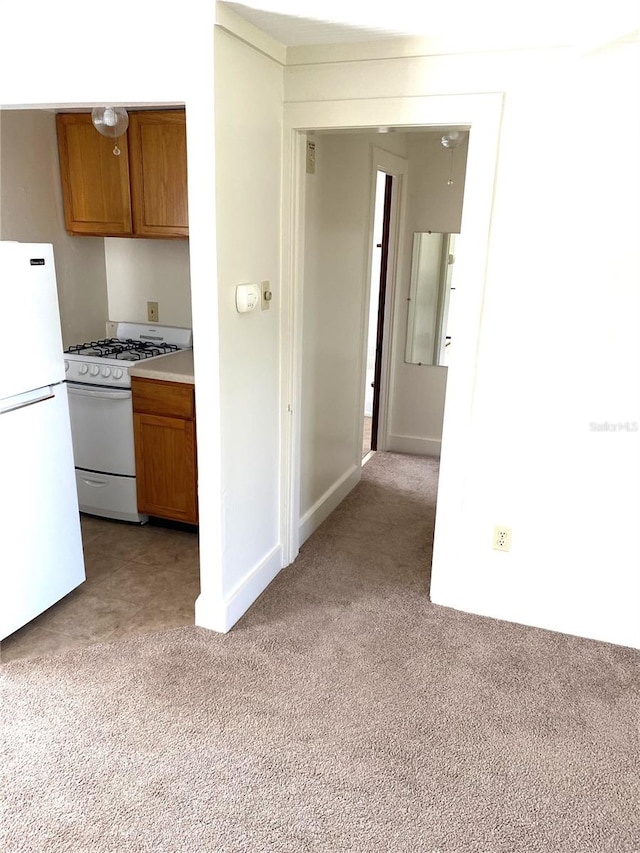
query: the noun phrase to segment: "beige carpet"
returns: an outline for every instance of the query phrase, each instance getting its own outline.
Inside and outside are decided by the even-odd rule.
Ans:
[[[636,853],[640,848],[640,753],[638,703],[640,655],[632,650],[477,617],[429,604],[427,574],[437,472],[435,461],[378,453],[365,469],[363,482],[307,544],[296,565],[283,572],[240,623],[225,637],[194,628],[180,628],[44,658],[12,662],[0,669],[2,738],[0,848],[8,853],[23,852],[276,853],[379,853],[477,853]]]

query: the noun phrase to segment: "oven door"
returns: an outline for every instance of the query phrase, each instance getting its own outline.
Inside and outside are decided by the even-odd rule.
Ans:
[[[130,389],[118,389],[67,382],[75,467],[89,471],[128,476],[135,476],[135,461],[133,431],[132,397]]]

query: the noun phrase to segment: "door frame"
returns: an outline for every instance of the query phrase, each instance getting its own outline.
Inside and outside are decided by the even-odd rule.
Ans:
[[[449,370],[444,419],[434,553],[439,553],[438,545],[455,547],[455,528],[462,497],[472,415],[476,357],[480,333],[503,97],[500,93],[487,94],[317,101],[285,104],[283,135],[281,348],[280,352],[282,409],[280,514],[283,565],[291,564],[299,552],[301,411],[302,389],[302,326],[304,291],[304,230],[306,135],[307,131],[355,129],[373,131],[380,127],[435,129],[456,126],[471,129],[467,163],[464,204],[461,229],[466,240],[457,257],[457,277],[464,297],[460,300],[458,321],[460,344]]]
[[[394,351],[394,338],[397,272],[402,268],[400,253],[403,242],[403,232],[406,210],[406,177],[408,169],[407,159],[372,145],[371,174],[371,201],[369,246],[373,245],[374,229],[376,174],[379,170],[393,177],[393,191],[391,202],[389,229],[389,241],[386,278],[386,290],[383,325],[383,344],[380,371],[379,406],[377,449],[383,451],[387,449],[388,440],[389,406],[392,395],[392,355]],[[364,413],[364,385],[366,380],[367,341],[365,335],[363,355],[362,383],[363,387],[363,397],[359,409]],[[363,322],[368,322],[369,303],[367,298]],[[368,281],[371,276],[371,249],[368,258]],[[360,424],[360,435],[364,425]],[[361,456],[361,447],[357,451]]]

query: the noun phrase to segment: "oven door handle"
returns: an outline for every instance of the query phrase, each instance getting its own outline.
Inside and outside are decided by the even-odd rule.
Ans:
[[[105,388],[98,390],[91,389],[67,383],[69,393],[75,395],[95,398],[115,400],[131,399],[131,390],[113,390]]]
[[[106,487],[110,483],[106,480],[102,480],[92,479],[85,477],[81,477],[82,482],[89,486],[96,488]]]

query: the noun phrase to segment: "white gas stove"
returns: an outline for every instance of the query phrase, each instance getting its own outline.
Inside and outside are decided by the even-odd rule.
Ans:
[[[185,328],[124,323],[117,323],[115,337],[76,345],[65,350],[65,373],[68,392],[79,507],[83,513],[141,523],[148,521],[147,515],[138,514],[137,503],[130,368],[148,360],[165,357],[174,352],[192,348],[192,331]]]
[[[160,357],[182,349],[190,349],[192,345],[192,333],[190,329],[180,327],[156,326],[121,322],[116,325],[116,337],[78,344],[64,350],[66,381],[109,387],[130,388],[129,367],[148,359]]]

